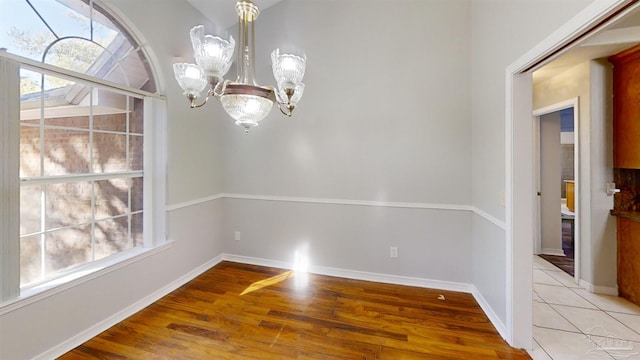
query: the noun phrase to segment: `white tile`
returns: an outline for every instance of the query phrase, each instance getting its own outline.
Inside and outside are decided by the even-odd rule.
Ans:
[[[602,336],[625,340],[640,342],[640,335],[603,311],[566,306],[558,305],[552,305],[560,314],[586,335]]]
[[[549,357],[549,356],[534,339],[533,343],[533,347],[532,351],[527,351],[533,360],[553,360],[553,359]]]
[[[554,309],[549,305],[545,303],[535,302],[533,305],[533,320],[534,326],[544,327],[553,329],[569,331],[575,332],[579,332],[579,330],[564,318]]]
[[[638,360],[640,353],[638,350],[640,347],[639,343],[632,342],[610,337],[604,337],[585,335],[585,339],[591,343],[593,347],[592,354],[597,354],[604,357],[608,354],[611,358],[616,360],[623,359],[633,359]]]
[[[544,301],[550,304],[555,304],[572,306],[595,309],[596,307],[579,295],[568,288],[560,286],[556,286],[541,284],[534,284],[534,289],[540,298]]]
[[[581,288],[579,289],[571,289],[575,292],[595,305],[602,310],[616,312],[638,315],[640,315],[640,307],[637,306],[622,298],[615,296],[596,294],[592,293],[587,290]]]
[[[563,284],[548,274],[544,270],[538,269],[534,269],[533,272],[533,279],[534,283],[551,285],[562,286]]]
[[[552,277],[556,280],[560,282],[565,286],[571,288],[580,288],[580,286],[575,282],[575,278],[565,272],[560,270],[561,271],[545,271],[548,275]]]
[[[636,332],[640,334],[640,316],[638,315],[625,314],[621,313],[612,312],[608,312],[608,314],[624,324]]]
[[[636,342],[631,343],[623,342],[618,342],[614,341],[608,344],[602,346],[608,347],[607,352],[615,359],[636,360],[640,360],[640,343]]]
[[[552,359],[559,360],[610,359],[614,359],[597,346],[597,342],[592,339],[586,337],[582,334],[562,331],[558,330],[535,327],[533,328],[534,339],[538,342],[540,346]]]
[[[542,258],[538,256],[534,255],[533,259],[533,263],[535,267],[536,265],[538,269],[549,270],[560,270],[552,264]]]

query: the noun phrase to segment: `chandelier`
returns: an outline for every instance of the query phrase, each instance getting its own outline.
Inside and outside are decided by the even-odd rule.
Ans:
[[[302,81],[305,71],[306,55],[293,52],[282,52],[278,48],[271,53],[273,75],[276,81],[276,87],[258,85],[255,80],[254,33],[254,22],[259,14],[259,8],[250,0],[241,0],[236,3],[236,9],[239,17],[238,34],[239,42],[237,50],[237,76],[235,81],[225,80],[224,76],[228,71],[233,61],[235,42],[231,35],[227,40],[223,36],[205,35],[204,26],[198,25],[191,29],[190,34],[196,64],[178,63],[173,65],[175,77],[190,103],[191,108],[201,107],[212,97],[218,98],[227,114],[235,120],[235,124],[244,127],[246,133],[268,115],[275,101],[283,114],[290,116],[301,97],[305,87]],[[197,100],[208,84],[208,88],[204,100],[197,104]]]

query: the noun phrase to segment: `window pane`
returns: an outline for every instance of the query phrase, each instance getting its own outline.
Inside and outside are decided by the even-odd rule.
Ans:
[[[105,11],[95,4],[94,5],[94,9],[91,10],[93,19],[94,33],[93,40],[105,48],[107,48],[113,43],[116,38],[121,36],[118,25],[113,23],[110,16],[105,16]],[[85,5],[86,0],[73,0],[77,3]],[[88,14],[88,10],[82,10],[82,14]]]
[[[53,76],[44,76],[39,73],[22,69],[20,73],[21,79],[21,120],[23,124],[39,124],[42,117],[46,126],[52,126],[88,129],[89,125],[89,116],[90,107],[82,102],[87,102],[90,94],[91,87],[68,80]],[[41,110],[44,105],[44,111]]]
[[[42,61],[63,68],[83,73],[132,87],[155,92],[155,85],[146,58],[133,39],[119,24],[115,24],[102,8],[94,4],[93,11],[85,0],[30,0],[33,7],[41,14],[43,19],[39,18],[26,1],[12,0],[2,0],[0,4],[0,48],[4,47],[10,52],[38,61]]]
[[[110,219],[96,222],[94,234],[95,238],[95,260],[97,260],[130,248],[129,236],[128,235],[129,231],[128,216],[123,216],[114,219]]]
[[[132,214],[131,221],[131,234],[134,248],[135,247],[143,245],[143,213]]]
[[[92,217],[91,200],[91,189],[92,187],[90,182],[79,182],[77,183],[66,183],[46,185],[45,190],[46,205],[45,224],[47,230],[89,223]]]
[[[20,190],[20,235],[30,234],[41,231],[41,210],[42,186],[22,186]]]
[[[143,180],[142,176],[137,178],[131,178],[131,212],[135,212],[143,210]]]
[[[130,147],[130,160],[129,158],[130,164],[130,170],[142,170],[143,168],[144,141],[143,137],[138,135],[132,135],[129,137]]]
[[[126,113],[120,113],[122,114],[95,115],[93,119],[93,130],[99,130],[112,131],[117,132],[126,133]]]
[[[86,226],[74,227],[51,232],[46,234],[46,256],[45,260],[47,273],[62,270],[71,266],[85,263],[91,261],[91,226]]]
[[[30,0],[33,6],[43,15],[44,19],[59,37],[75,35],[88,37],[89,33],[89,19],[80,13],[87,14],[88,6],[78,6],[81,4],[73,4],[74,10],[67,6],[62,1],[50,0]]]
[[[38,61],[42,61],[42,51],[47,44],[55,39],[54,35],[49,32],[44,24],[30,7],[26,1],[6,1],[0,1],[0,47],[6,48],[9,52],[33,59]]]
[[[48,126],[65,127],[85,130],[89,128],[89,116],[86,115],[82,116],[74,116],[72,112],[70,111],[68,116],[57,117],[53,118],[45,118],[45,125]],[[47,110],[51,110],[51,108],[47,109]],[[49,112],[45,111],[45,114]]]
[[[144,99],[132,98],[132,104],[130,109],[134,110],[130,114],[130,132],[137,134],[142,134],[144,129],[144,123],[143,119],[144,111]]]
[[[23,69],[20,69],[20,88],[21,110],[21,121],[35,120],[35,123],[39,123],[40,117],[40,106],[42,94],[41,90],[42,80],[42,74],[36,72]],[[35,109],[34,111],[28,112],[24,110]]]
[[[40,91],[41,75],[35,72],[22,69],[20,71],[20,100],[21,104],[20,123],[20,177],[41,176],[41,167],[40,154],[41,150],[40,143],[40,129],[38,126],[40,123],[40,105],[42,92]]]
[[[23,125],[20,128],[20,177],[26,177],[41,176],[40,140],[40,128]]]
[[[98,181],[94,182],[95,202],[96,209],[95,220],[103,219],[123,215],[128,213],[128,179],[114,179],[110,180]]]
[[[127,170],[126,157],[126,135],[113,134],[109,133],[94,133],[93,140],[93,171],[96,173],[103,173],[125,171]]]
[[[43,235],[34,235],[26,237],[20,239],[20,276],[21,286],[31,283],[40,279],[42,275],[42,264],[41,260],[42,242]]]
[[[127,118],[127,105],[130,97],[104,89],[95,89],[95,95],[92,100],[93,106],[94,124],[93,126],[94,130],[100,130],[113,131],[125,133],[127,130],[127,126],[126,122]]]
[[[62,129],[53,129],[47,128],[44,130],[45,136],[44,175],[48,176],[87,173],[89,169],[90,154],[89,153],[89,143],[90,139],[89,132],[85,131],[77,131]]]
[[[105,53],[102,47],[85,39],[71,38],[61,38],[53,42],[48,50],[44,55],[44,62],[62,68],[81,73],[87,73],[92,74],[96,72],[94,68],[99,66],[97,63],[100,57]]]

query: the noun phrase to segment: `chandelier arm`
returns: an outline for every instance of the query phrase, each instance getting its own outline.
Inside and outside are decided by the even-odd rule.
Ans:
[[[190,107],[193,108],[198,108],[203,106],[206,104],[213,93],[213,90],[210,88],[207,92],[206,96],[203,102],[199,104],[196,104],[195,99],[196,101],[196,97],[191,96],[187,96],[190,101]]]
[[[287,104],[278,102],[278,107],[282,114],[287,115],[285,116],[291,117],[293,112],[294,106],[290,105],[292,104]],[[285,111],[283,110],[283,106],[286,106],[287,111]]]
[[[217,83],[213,89],[213,95],[216,97],[218,97],[223,96],[228,84],[232,82],[229,80],[223,80],[225,81],[220,81]]]

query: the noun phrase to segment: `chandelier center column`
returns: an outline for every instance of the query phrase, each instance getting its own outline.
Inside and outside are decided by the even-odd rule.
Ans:
[[[255,58],[254,39],[255,35],[254,24],[259,14],[259,8],[250,1],[241,1],[236,4],[236,8],[239,19],[239,26],[238,58],[239,60],[237,72],[238,76],[236,82],[238,83],[258,86],[255,80]]]

